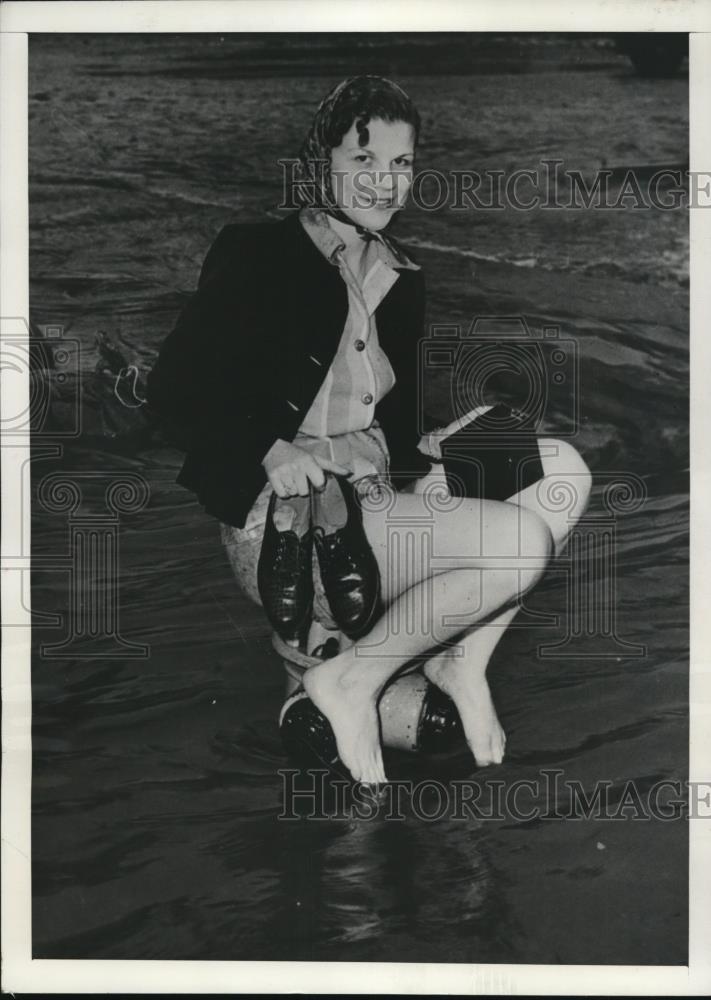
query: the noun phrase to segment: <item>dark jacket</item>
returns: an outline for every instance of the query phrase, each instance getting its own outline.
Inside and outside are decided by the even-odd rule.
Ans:
[[[306,233],[295,211],[278,222],[225,225],[206,256],[197,290],[183,310],[176,325],[163,344],[147,383],[148,404],[163,421],[171,440],[187,454],[176,482],[196,493],[208,513],[239,528],[267,479],[261,461],[276,439],[293,440],[333,360],[348,313],[347,289],[338,268],[327,260]],[[429,470],[430,462],[416,448],[423,429],[419,415],[418,342],[424,332],[424,279],[421,271],[404,269],[375,312],[379,341],[394,370],[397,384],[376,408],[376,416],[386,436],[395,486],[400,486]]]

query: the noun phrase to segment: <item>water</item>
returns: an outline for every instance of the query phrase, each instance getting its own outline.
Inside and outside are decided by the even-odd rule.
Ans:
[[[280,42],[220,37],[34,36],[30,44],[31,279],[34,323],[61,325],[80,345],[72,360],[82,372],[82,433],[57,457],[34,455],[33,486],[55,471],[82,482],[84,511],[104,513],[104,486],[113,479],[138,474],[151,486],[146,507],[120,517],[120,630],[124,641],[149,647],[149,656],[102,658],[90,646],[74,648],[66,659],[39,654],[39,643],[58,643],[66,633],[39,619],[35,630],[33,829],[34,955],[45,958],[174,958],[670,964],[686,962],[687,829],[682,822],[416,819],[280,821],[283,757],[276,727],[284,680],[260,612],[238,593],[220,546],[218,527],[174,481],[181,457],[112,396],[111,364],[94,342],[100,330],[145,374],[195,280],[204,252],[222,223],[274,215],[281,190],[277,159],[294,155],[314,107],[333,82],[360,67],[394,76],[416,99],[424,117],[420,166],[444,170],[536,168],[546,157],[583,171],[686,163],[687,79],[640,81],[604,39],[501,39],[459,47],[445,66],[442,44],[354,49],[352,38],[314,54]],[[561,616],[559,626],[511,629],[490,666],[492,689],[509,742],[506,762],[483,773],[463,751],[436,762],[391,753],[387,762],[391,777],[515,781],[559,769],[588,789],[607,779],[618,797],[630,779],[643,791],[662,778],[683,779],[687,772],[688,228],[683,212],[441,212],[409,212],[397,229],[426,270],[430,321],[467,326],[478,313],[523,313],[534,330],[556,325],[580,353],[582,420],[576,443],[596,475],[591,511],[602,514],[604,490],[619,472],[639,476],[648,496],[640,509],[617,516],[616,632],[624,643],[646,646],[646,656],[597,636],[576,638],[563,658],[539,658],[536,649],[565,635],[566,578],[554,569],[528,602],[533,613]],[[32,606],[38,616],[68,609],[68,577],[41,560],[68,552],[67,513],[47,513],[34,502]],[[445,378],[428,385],[429,407],[444,418],[449,414],[449,386]],[[546,422],[553,432],[568,421],[570,397],[553,393]],[[67,399],[54,406],[54,419],[67,421]],[[554,800],[544,786],[536,803],[544,809]]]

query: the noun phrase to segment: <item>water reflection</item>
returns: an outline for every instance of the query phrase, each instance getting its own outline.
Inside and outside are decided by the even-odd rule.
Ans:
[[[486,851],[485,831],[473,819],[426,821],[414,814],[410,803],[403,801],[400,819],[388,818],[386,808],[372,818],[358,818],[347,811],[326,820],[304,817],[279,823],[277,855],[285,914],[290,914],[291,957],[335,954],[362,957],[377,954],[382,942],[388,940],[397,948],[399,942],[417,940],[428,943],[450,939],[473,942],[489,932],[492,920],[500,924],[504,907]],[[410,945],[399,954],[389,953],[390,961],[414,959]],[[323,814],[335,805],[334,797],[321,803]],[[429,802],[424,808],[433,811],[436,804]]]

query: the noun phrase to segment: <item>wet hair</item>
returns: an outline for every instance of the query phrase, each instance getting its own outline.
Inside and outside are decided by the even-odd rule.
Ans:
[[[368,124],[373,118],[389,122],[404,122],[413,126],[416,146],[419,137],[420,117],[411,99],[397,84],[381,76],[365,75],[345,79],[329,92],[318,107],[309,131],[301,147],[295,171],[294,198],[297,204],[324,208],[335,207],[330,180],[331,150],[341,145],[344,136],[355,123],[359,146],[366,147],[370,140]]]

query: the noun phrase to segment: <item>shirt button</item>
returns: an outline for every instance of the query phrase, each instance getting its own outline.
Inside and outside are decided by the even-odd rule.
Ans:
[[[369,393],[365,393],[362,397],[362,402],[367,405],[368,405],[372,404],[373,400],[373,396]]]
[[[365,349],[365,342],[361,339],[357,339],[354,344],[356,351],[361,352]]]

